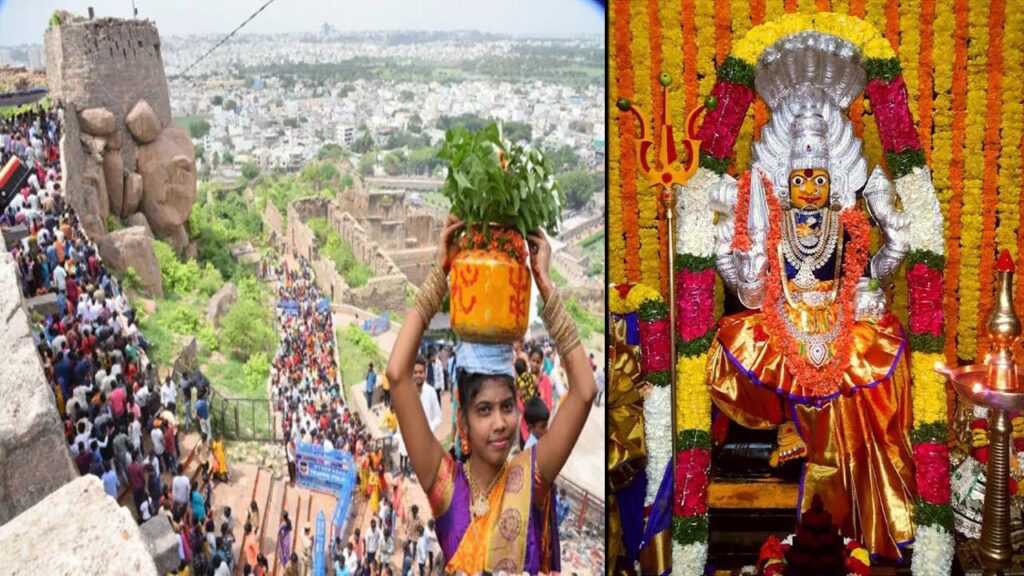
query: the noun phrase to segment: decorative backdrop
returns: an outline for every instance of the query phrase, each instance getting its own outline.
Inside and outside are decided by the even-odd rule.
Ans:
[[[638,173],[633,141],[636,135],[632,117],[617,110],[615,100],[625,97],[657,117],[660,113],[658,74],[665,71],[671,75],[672,123],[679,135],[687,114],[711,92],[717,70],[734,45],[751,27],[787,13],[829,11],[862,17],[882,31],[899,58],[922,148],[932,174],[945,222],[944,327],[946,361],[971,360],[987,352],[987,341],[976,337],[993,304],[994,270],[997,249],[1008,248],[1015,259],[1024,251],[1024,232],[1019,225],[1024,202],[1024,143],[1021,138],[1024,127],[1024,12],[1002,0],[613,0],[609,13],[609,260],[611,283],[643,283],[668,296],[667,225],[663,207]],[[849,112],[871,165],[886,163],[870,104],[863,96],[852,104]],[[733,172],[748,168],[751,144],[767,120],[767,108],[757,97],[739,134]],[[905,326],[907,321],[907,287],[905,266],[894,295],[894,309]],[[1016,307],[1024,308],[1024,281],[1016,285]],[[720,314],[722,289],[715,290]],[[660,128],[654,122],[655,142]]]

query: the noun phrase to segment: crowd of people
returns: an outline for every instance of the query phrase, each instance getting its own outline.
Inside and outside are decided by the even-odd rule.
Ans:
[[[145,358],[149,344],[139,329],[137,315],[115,278],[100,259],[97,246],[84,233],[76,215],[61,191],[59,143],[63,110],[57,107],[48,112],[41,109],[11,119],[0,129],[0,157],[4,165],[14,155],[30,172],[0,216],[0,228],[25,227],[27,234],[7,250],[17,264],[21,291],[26,299],[53,294],[56,310],[33,321],[33,336],[75,466],[80,474],[97,476],[107,494],[118,501],[129,494],[133,515],[140,524],[161,513],[168,515],[179,538],[180,567],[192,574],[223,574],[232,561],[231,550],[234,541],[230,509],[215,511],[212,500],[212,479],[226,479],[228,468],[222,439],[210,440],[205,397],[209,383],[195,375],[167,376],[161,384],[156,368]],[[196,423],[206,431],[197,450],[201,466],[196,479],[190,479],[183,470],[177,405],[181,390],[188,393],[190,409],[192,389],[198,391]]]

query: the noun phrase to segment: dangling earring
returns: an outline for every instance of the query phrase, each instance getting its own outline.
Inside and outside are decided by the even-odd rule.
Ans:
[[[456,418],[457,432],[459,439],[461,451],[464,456],[468,457],[471,452],[471,447],[461,418]]]

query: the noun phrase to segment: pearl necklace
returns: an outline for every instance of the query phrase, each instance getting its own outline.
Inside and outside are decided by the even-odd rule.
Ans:
[[[840,227],[837,222],[837,216],[830,211],[824,210],[824,217],[819,230],[815,235],[821,238],[813,248],[804,247],[796,231],[796,213],[792,210],[784,220],[783,230],[783,241],[781,245],[785,259],[798,271],[793,283],[802,290],[809,290],[816,286],[818,281],[813,272],[823,266],[833,254],[838,243]]]
[[[488,500],[491,491],[503,473],[507,465],[507,461],[503,463],[501,468],[495,475],[486,489],[481,492],[477,491],[477,486],[472,475],[471,470],[470,461],[466,461],[465,471],[470,490],[471,505],[470,510],[473,517],[478,518],[486,515],[489,511],[489,504]],[[474,491],[478,494],[474,497]]]

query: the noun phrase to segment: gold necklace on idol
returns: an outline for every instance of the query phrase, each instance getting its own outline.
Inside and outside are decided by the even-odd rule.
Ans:
[[[503,463],[501,468],[495,475],[486,489],[481,492],[477,490],[477,486],[472,475],[471,470],[470,461],[466,461],[465,471],[470,490],[471,503],[470,510],[474,519],[484,516],[489,512],[489,496],[497,481],[501,476],[507,465],[507,461]]]

